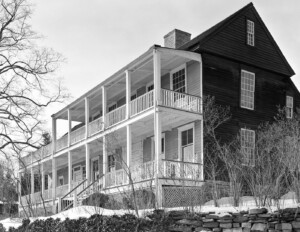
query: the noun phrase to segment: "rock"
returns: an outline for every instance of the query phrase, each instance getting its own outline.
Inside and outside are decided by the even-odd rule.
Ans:
[[[229,214],[226,214],[218,217],[221,219],[225,219],[223,220],[227,219],[225,220],[229,219],[232,219],[233,217],[233,216]]]
[[[253,224],[253,226],[251,227],[251,231],[256,231],[260,232],[261,231],[265,231],[267,229],[267,225],[262,223],[257,223]]]
[[[264,224],[268,222],[267,220],[261,219],[256,219],[254,220],[249,220],[249,222],[254,223],[263,223]]]
[[[217,222],[204,222],[203,225],[204,228],[214,228],[219,227],[219,223]]]
[[[272,215],[270,214],[259,214],[258,217],[261,218],[266,218],[267,219],[272,217]]]
[[[248,222],[243,222],[245,223],[242,223],[241,227],[244,228],[251,228],[252,226],[252,224]]]
[[[293,231],[289,229],[286,229],[282,230],[282,232],[291,232]]]
[[[198,231],[199,232],[199,231],[206,232],[211,232],[211,230],[206,228],[201,227],[197,227],[197,229],[196,227],[194,231]]]
[[[275,229],[278,230],[292,230],[292,225],[289,223],[278,223],[280,224],[275,224]]]
[[[213,232],[221,232],[223,230],[220,228],[213,228]]]
[[[292,228],[295,229],[300,229],[300,222],[298,221],[294,221],[290,224],[292,224]]]
[[[223,229],[223,232],[233,232],[233,229]]]
[[[206,219],[206,218],[202,220],[204,223],[210,222],[214,222],[214,219]]]
[[[243,232],[242,229],[243,228],[234,228],[233,227],[232,232]]]
[[[207,219],[219,219],[219,216],[214,214],[210,214],[205,217]]]
[[[235,222],[239,223],[246,222],[250,219],[249,218],[244,216],[240,216],[235,218],[234,217],[233,222]]]
[[[242,231],[245,232],[250,232],[251,230],[251,228],[243,228]]]
[[[228,229],[232,228],[232,223],[220,223],[219,227],[221,228]]]
[[[254,209],[250,209],[249,212],[250,215],[257,214],[265,214],[269,211],[265,208],[258,208]]]
[[[217,222],[224,223],[232,223],[232,219],[221,219],[216,221],[219,221]]]
[[[178,221],[177,220],[176,224],[180,224],[194,226],[198,226],[196,227],[202,226],[203,223],[202,222],[197,220],[182,219]]]
[[[240,223],[234,223],[232,224],[233,228],[237,228],[240,227]]]

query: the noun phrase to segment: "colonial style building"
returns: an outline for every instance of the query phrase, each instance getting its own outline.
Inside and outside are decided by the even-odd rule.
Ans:
[[[83,199],[95,191],[99,191],[111,195],[131,191],[132,184],[137,189],[149,189],[154,192],[158,206],[172,206],[179,205],[184,191],[193,191],[200,188],[205,180],[203,172],[203,134],[202,99],[203,95],[215,96],[217,103],[230,106],[232,119],[220,128],[219,133],[225,139],[231,138],[241,131],[243,146],[251,159],[255,140],[255,128],[262,122],[272,120],[277,111],[277,106],[287,106],[287,117],[293,117],[293,112],[299,104],[299,93],[290,78],[295,74],[252,4],[251,3],[193,39],[189,33],[175,29],[164,37],[165,43],[164,47],[155,45],[116,73],[52,116],[52,134],[53,142],[24,158],[19,172],[21,177],[27,169],[30,173],[31,186],[22,191],[19,205],[38,204],[43,200],[47,206],[59,211],[80,204]],[[68,125],[68,132],[61,137],[57,137],[57,121],[65,120]]]

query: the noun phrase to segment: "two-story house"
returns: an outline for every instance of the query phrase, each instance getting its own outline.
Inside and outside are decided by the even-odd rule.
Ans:
[[[214,95],[218,104],[229,105],[231,109],[232,119],[219,129],[220,137],[233,138],[240,131],[250,156],[255,140],[255,128],[262,122],[272,120],[277,111],[277,105],[286,106],[291,118],[295,109],[299,104],[299,93],[290,78],[294,73],[265,25],[251,3],[193,39],[189,33],[175,29],[166,35],[164,47],[155,45],[140,56],[95,87],[52,116],[52,143],[33,153],[23,159],[24,165],[20,167],[19,173],[21,178],[25,171],[29,171],[30,187],[20,195],[20,204],[24,207],[29,204],[41,205],[41,200],[55,212],[64,208],[79,205],[81,199],[96,191],[112,195],[116,195],[133,190],[132,185],[137,189],[147,189],[153,191],[158,206],[176,206],[180,204],[184,192],[197,191],[205,181],[204,172],[202,99],[204,95]],[[65,120],[68,124],[68,132],[58,139],[57,135],[57,120]]]

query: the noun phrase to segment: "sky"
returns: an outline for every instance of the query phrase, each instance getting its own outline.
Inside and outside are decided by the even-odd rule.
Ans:
[[[63,78],[65,86],[73,97],[70,101],[76,99],[149,49],[154,44],[163,45],[163,36],[175,28],[191,33],[193,38],[249,3],[249,0],[90,0],[86,1],[80,0],[30,0],[34,5],[34,12],[31,19],[32,28],[44,37],[39,43],[42,46],[50,47],[63,55],[66,61],[57,72],[57,76]],[[288,61],[297,75],[291,78],[300,90],[300,0],[253,0],[252,2]],[[46,111],[45,120],[51,122],[50,116],[65,106],[61,104],[50,108]]]

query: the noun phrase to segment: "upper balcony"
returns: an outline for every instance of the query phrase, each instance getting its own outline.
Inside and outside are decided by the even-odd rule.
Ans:
[[[202,114],[202,88],[201,84],[202,73],[201,69],[202,67],[200,55],[196,53],[154,46],[141,56],[66,107],[52,116],[53,122],[52,132],[55,143],[54,147],[56,153],[74,145],[86,139],[91,138],[128,120],[137,120],[145,114],[154,112],[154,107],[160,107],[192,114]],[[38,153],[41,158],[53,153],[49,146],[47,149],[41,149],[35,152],[33,156]],[[55,139],[58,131],[62,128],[66,130],[60,138]],[[62,120],[65,124],[59,125]],[[33,159],[28,159],[32,162],[36,161]]]

